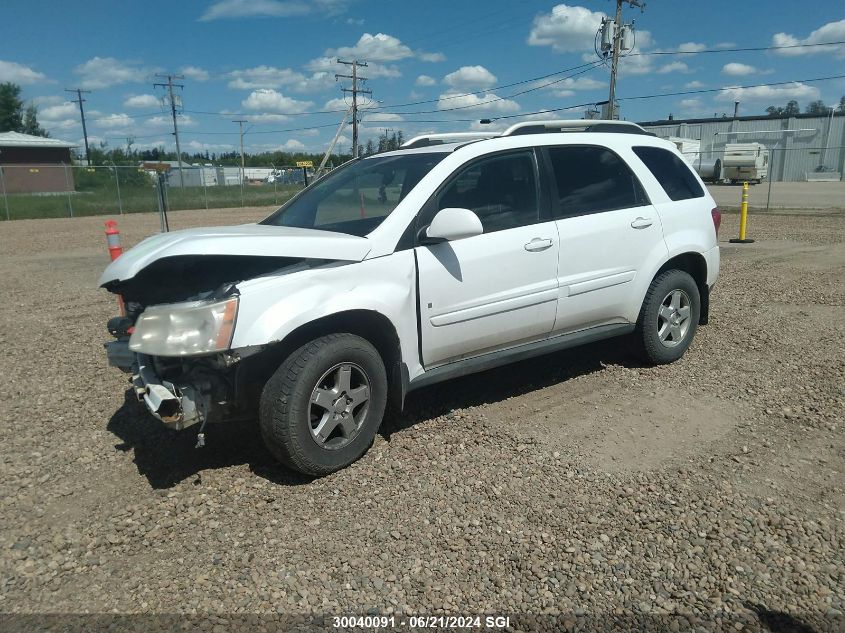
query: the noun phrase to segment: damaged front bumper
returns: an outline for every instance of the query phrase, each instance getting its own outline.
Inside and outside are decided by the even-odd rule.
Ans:
[[[139,402],[143,402],[150,413],[168,427],[176,430],[180,430],[196,424],[209,421],[212,411],[211,385],[202,380],[195,383],[173,382],[160,378],[156,371],[152,357],[130,351],[128,347],[128,341],[113,341],[105,344],[109,364],[131,374],[131,380],[133,391]]]
[[[180,430],[208,420],[211,401],[210,393],[204,392],[200,386],[188,384],[178,384],[158,378],[152,365],[152,358],[136,353],[136,370],[131,379],[136,397],[145,404],[150,413],[170,428]]]

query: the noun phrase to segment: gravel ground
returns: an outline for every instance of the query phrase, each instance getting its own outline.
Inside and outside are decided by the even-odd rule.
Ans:
[[[681,630],[841,631],[845,626],[845,494],[845,348],[845,214],[824,217],[754,216],[748,226],[755,245],[723,245],[722,277],[713,295],[711,319],[682,361],[668,367],[640,367],[619,342],[601,343],[480,374],[414,393],[402,418],[387,421],[373,448],[360,462],[315,482],[279,468],[261,445],[255,424],[211,428],[206,449],[193,450],[196,429],[178,433],[164,430],[126,396],[126,377],[104,361],[105,320],[115,312],[114,299],[95,285],[107,258],[101,218],[22,221],[0,225],[0,346],[0,609],[2,630],[28,630],[69,619],[28,619],[7,614],[131,614],[120,630],[178,629],[178,620],[148,614],[185,614],[191,627],[219,633],[240,628],[279,630],[294,627],[293,615],[511,613],[510,630]],[[172,227],[249,221],[265,214],[264,209],[172,213]],[[158,229],[155,215],[132,215],[119,222],[127,246]],[[116,620],[75,619],[80,631],[104,628]],[[723,221],[722,239],[736,235],[737,216]]]

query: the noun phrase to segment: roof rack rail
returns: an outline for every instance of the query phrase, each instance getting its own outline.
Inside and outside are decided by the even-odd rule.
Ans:
[[[635,123],[615,120],[560,120],[528,121],[515,124],[500,134],[504,137],[531,134],[562,132],[592,132],[637,134],[654,136],[654,134],[647,131]]]
[[[486,132],[460,132],[455,133],[426,134],[414,137],[402,144],[400,148],[409,149],[456,142],[489,139],[499,135],[495,132],[488,133]]]

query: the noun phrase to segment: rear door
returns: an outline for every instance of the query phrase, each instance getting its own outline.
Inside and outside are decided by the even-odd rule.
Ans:
[[[557,313],[554,330],[558,334],[600,325],[625,322],[631,319],[632,305],[641,302],[633,282],[656,258],[665,257],[666,250],[659,216],[647,197],[639,180],[621,157],[609,148],[596,145],[564,145],[545,148],[546,165],[551,174],[553,206],[560,240],[558,272],[559,292]]]
[[[536,157],[532,149],[523,149],[480,158],[464,167],[452,177],[421,212],[417,224],[418,230],[426,227],[439,209],[450,207],[468,208],[478,214],[484,228],[483,235],[438,244],[417,246],[422,356],[426,368],[546,337],[553,327],[557,300],[558,237],[555,223],[548,218],[548,209],[540,206],[548,198],[540,194]]]

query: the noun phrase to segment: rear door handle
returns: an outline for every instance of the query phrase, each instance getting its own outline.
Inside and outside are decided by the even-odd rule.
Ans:
[[[551,247],[553,243],[552,239],[546,238],[547,239],[539,238],[533,238],[532,240],[524,245],[525,250],[530,252],[534,252],[543,251]]]
[[[644,229],[650,227],[653,223],[652,219],[650,218],[637,217],[634,221],[631,222],[631,227],[635,229]]]

